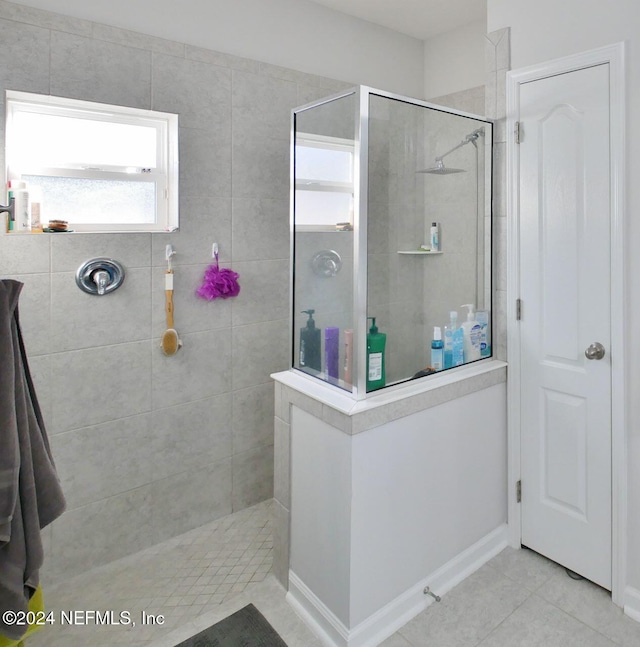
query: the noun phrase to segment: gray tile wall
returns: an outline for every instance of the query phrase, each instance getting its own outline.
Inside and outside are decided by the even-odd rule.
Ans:
[[[425,286],[425,320],[427,339],[431,339],[434,326],[442,327],[449,322],[449,311],[458,311],[458,324],[465,322],[467,311],[461,304],[472,303],[478,310],[490,309],[491,303],[484,297],[490,286],[490,281],[484,282],[485,249],[483,244],[485,233],[490,237],[490,220],[485,222],[483,194],[490,186],[490,181],[485,180],[484,139],[479,139],[478,148],[467,146],[458,149],[445,158],[445,166],[462,169],[466,172],[449,175],[422,174],[424,184],[427,226],[433,221],[439,222],[442,256],[424,258]],[[435,157],[449,151],[483,123],[436,111],[425,111],[426,150],[423,168],[433,165]],[[458,104],[465,103],[465,92],[448,96]],[[473,104],[477,89],[470,89],[466,102]],[[486,254],[490,255],[490,248],[488,244]]]
[[[485,115],[485,101],[486,87],[483,85],[477,87],[464,90],[435,98],[428,99],[429,102],[477,115]]]
[[[20,308],[27,349],[58,469],[68,500],[68,510],[48,533],[44,579],[61,579],[118,558],[272,496],[273,488],[274,404],[270,373],[288,368],[288,222],[289,124],[291,108],[342,89],[346,84],[273,66],[0,1],[0,90],[23,90],[180,113],[181,230],[174,234],[116,234],[0,235],[0,276],[25,282]],[[122,289],[102,299],[86,295],[76,288],[73,274],[80,263],[95,256],[110,256],[124,263],[128,275]],[[242,290],[237,300],[209,302],[198,300],[194,293],[209,262],[212,242],[219,242],[222,264],[239,271]],[[185,345],[173,358],[162,355],[158,341],[164,329],[164,252],[167,242],[175,247],[175,325]],[[64,217],[73,222],[72,206]]]
[[[423,295],[423,259],[398,254],[399,250],[417,249],[425,240],[424,193],[422,189],[422,179],[416,171],[424,137],[423,109],[413,105],[373,96],[370,102],[369,131],[368,248],[367,315],[375,317],[380,331],[387,334],[385,354],[387,384],[410,378],[427,364],[426,337],[424,330]]]
[[[510,31],[508,27],[487,34],[485,45],[485,57],[487,73],[487,81],[485,103],[485,114],[494,121],[493,173],[494,177],[493,206],[493,286],[494,336],[493,345],[497,358],[506,361],[507,357],[506,337],[507,331],[506,309],[507,257],[507,216],[506,181],[506,74],[510,67]]]
[[[433,103],[477,114],[483,114],[493,121],[493,162],[492,247],[492,298],[493,337],[492,342],[494,357],[501,360],[507,360],[506,338],[507,230],[506,177],[506,133],[505,129],[506,119],[506,74],[510,67],[510,31],[508,27],[487,34],[485,41],[485,54],[486,86],[476,88],[432,99]],[[489,223],[485,223],[485,230],[489,231]]]

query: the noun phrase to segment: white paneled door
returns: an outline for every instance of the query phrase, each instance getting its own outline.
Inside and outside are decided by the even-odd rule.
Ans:
[[[611,590],[611,494],[611,321],[609,64],[603,64],[520,84],[519,207],[520,211],[521,383],[521,415],[522,543],[607,589]]]

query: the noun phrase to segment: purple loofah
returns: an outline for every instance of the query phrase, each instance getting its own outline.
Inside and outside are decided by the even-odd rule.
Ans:
[[[229,269],[225,268],[220,269],[218,263],[218,257],[216,253],[214,263],[207,268],[204,275],[203,284],[195,293],[201,298],[211,301],[217,298],[228,298],[237,296],[240,291],[240,286],[238,282],[239,275],[235,272]]]

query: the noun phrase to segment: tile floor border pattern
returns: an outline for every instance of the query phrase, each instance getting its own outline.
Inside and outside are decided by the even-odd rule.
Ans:
[[[258,608],[290,647],[323,647],[286,601],[286,592],[270,572],[272,561],[271,519],[273,500],[269,500],[228,516],[59,585],[45,589],[46,606],[56,614],[63,610],[128,610],[138,626],[53,626],[29,639],[30,647],[173,647],[251,602]],[[609,593],[589,582],[570,579],[562,567],[531,551],[507,548],[387,639],[381,647],[632,647],[640,646],[640,624],[625,616],[611,601]],[[141,611],[166,615],[165,625],[140,626]]]

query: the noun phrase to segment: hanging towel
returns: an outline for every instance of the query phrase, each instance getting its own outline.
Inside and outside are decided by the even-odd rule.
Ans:
[[[44,608],[43,598],[41,586],[38,587],[29,602],[29,612],[31,612],[37,620],[29,625],[21,640],[15,640],[4,637],[0,634],[0,647],[26,647],[24,640],[37,631],[41,630],[43,626],[40,619],[43,618]]]
[[[3,612],[9,610],[26,612],[39,583],[39,571],[43,561],[43,551],[40,531],[63,513],[65,503],[29,370],[19,323],[18,300],[23,284],[13,280],[0,280],[0,572],[0,634],[10,639],[19,640],[24,636],[27,627],[6,624],[2,619]]]

